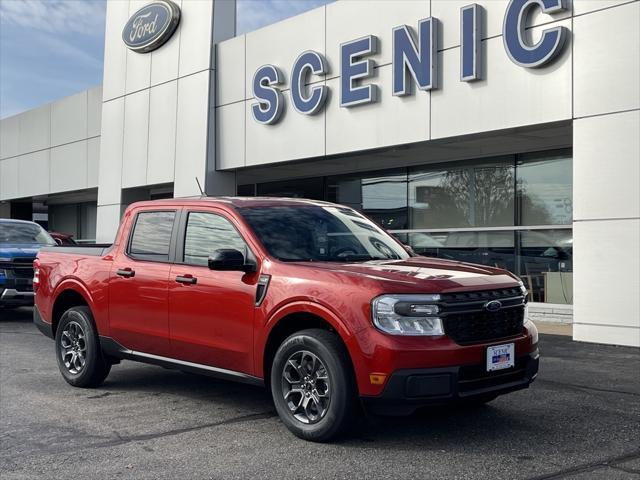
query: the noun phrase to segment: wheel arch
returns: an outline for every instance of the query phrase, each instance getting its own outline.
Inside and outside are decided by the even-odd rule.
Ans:
[[[90,297],[87,292],[80,288],[74,283],[68,283],[60,286],[53,303],[51,312],[52,332],[55,338],[57,327],[62,316],[69,308],[76,306],[87,306],[92,312]]]
[[[355,369],[352,357],[347,344],[347,338],[351,335],[342,322],[321,311],[310,309],[311,308],[299,309],[293,308],[283,312],[268,323],[269,327],[264,346],[260,367],[262,371],[260,372],[263,376],[265,385],[270,388],[270,376],[273,359],[278,348],[286,338],[296,332],[313,328],[334,332],[340,340],[348,356],[354,378],[355,380]]]

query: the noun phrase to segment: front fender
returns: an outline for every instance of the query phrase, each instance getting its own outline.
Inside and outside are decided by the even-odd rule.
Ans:
[[[255,346],[254,355],[256,376],[263,377],[264,373],[263,359],[268,338],[273,330],[282,319],[292,314],[306,313],[320,318],[329,324],[340,336],[346,345],[348,340],[354,333],[347,326],[346,322],[328,307],[308,299],[297,299],[280,306],[272,312],[269,315],[263,322],[259,320],[259,324],[257,332],[261,332],[255,336]]]
[[[319,303],[307,299],[303,300],[295,300],[287,303],[279,307],[269,316],[264,324],[263,328],[266,332],[266,338],[276,324],[283,318],[294,313],[308,313],[319,317],[326,321],[335,329],[344,340],[348,338],[354,333],[348,328],[343,320],[334,312],[329,308]]]

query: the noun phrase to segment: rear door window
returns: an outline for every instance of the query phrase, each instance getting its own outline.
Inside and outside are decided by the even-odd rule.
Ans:
[[[153,211],[151,212],[142,212],[137,215],[130,241],[128,252],[131,257],[138,259],[165,262],[169,261],[169,256],[171,241],[176,211]]]

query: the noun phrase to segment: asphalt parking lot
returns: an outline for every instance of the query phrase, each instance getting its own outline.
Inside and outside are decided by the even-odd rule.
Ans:
[[[269,399],[261,389],[129,362],[115,366],[103,387],[92,390],[74,389],[61,380],[53,354],[53,342],[40,334],[31,323],[31,310],[23,309],[13,312],[0,312],[0,476],[3,480],[30,478],[180,478],[197,479],[258,478],[569,479],[640,479],[640,353],[638,349],[573,343],[568,337],[541,335],[541,369],[539,379],[530,389],[502,397],[486,406],[473,409],[441,409],[404,418],[370,418],[351,437],[330,445],[306,443],[292,436],[280,422]]]

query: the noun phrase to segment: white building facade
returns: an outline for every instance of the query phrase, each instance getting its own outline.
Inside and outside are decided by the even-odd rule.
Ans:
[[[519,275],[529,288],[533,315],[544,320],[572,322],[575,340],[640,346],[640,0],[480,0],[473,2],[453,0],[341,0],[251,32],[236,36],[235,1],[172,0],[180,11],[179,25],[163,44],[147,54],[132,50],[123,40],[123,30],[142,8],[160,1],[108,1],[103,85],[0,122],[0,216],[27,217],[46,210],[50,229],[69,232],[80,238],[112,241],[123,209],[137,199],[200,196],[198,182],[208,195],[269,195],[309,197],[344,203],[363,211],[422,254],[505,267]]]

